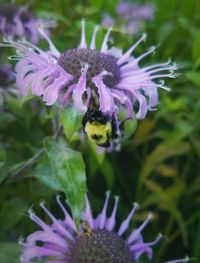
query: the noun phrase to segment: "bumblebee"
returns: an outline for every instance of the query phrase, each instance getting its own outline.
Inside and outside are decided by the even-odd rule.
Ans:
[[[82,225],[83,229],[83,233],[81,233],[81,235],[89,237],[93,235],[93,234],[92,230],[86,222],[83,222]]]
[[[90,141],[97,144],[98,146],[105,147],[109,147],[111,141],[116,139],[119,138],[119,132],[118,130],[116,121],[114,117],[111,117],[105,114],[100,111],[92,109],[89,109],[84,116],[82,122],[84,131],[87,135]]]

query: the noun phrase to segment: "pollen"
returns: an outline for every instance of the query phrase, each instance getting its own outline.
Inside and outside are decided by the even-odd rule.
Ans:
[[[105,85],[109,87],[111,87],[119,83],[120,77],[120,68],[117,64],[117,59],[111,55],[87,48],[75,48],[77,49],[72,49],[68,50],[61,54],[61,55],[58,60],[58,65],[60,65],[66,72],[71,74],[74,78],[74,82],[75,80],[77,82],[81,74],[81,70],[82,70],[84,64],[88,64],[89,66],[87,73],[87,76],[88,84],[93,85],[91,81],[93,77],[94,77],[100,74],[101,72],[106,71],[112,74],[108,75],[106,75],[103,80]]]

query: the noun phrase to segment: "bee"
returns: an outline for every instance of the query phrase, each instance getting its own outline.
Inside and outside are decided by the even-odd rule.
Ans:
[[[90,109],[89,109],[84,116],[82,122],[84,131],[87,135],[90,141],[97,144],[98,146],[105,147],[109,147],[112,140],[119,138],[119,132],[118,130],[116,121],[114,117],[111,117],[105,114],[98,110]]]
[[[83,233],[80,235],[83,235],[89,237],[93,235],[93,233],[91,229],[87,223],[83,222],[82,225],[83,229]]]

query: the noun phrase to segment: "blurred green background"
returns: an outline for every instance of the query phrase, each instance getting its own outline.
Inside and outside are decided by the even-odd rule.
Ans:
[[[153,240],[159,231],[167,236],[155,249],[153,262],[160,263],[170,259],[181,258],[187,255],[196,259],[192,262],[200,262],[200,119],[200,0],[156,0],[152,2],[156,8],[154,19],[150,22],[143,24],[142,28],[148,35],[147,41],[136,50],[136,55],[142,54],[149,46],[160,44],[153,56],[149,56],[144,63],[148,64],[164,62],[169,58],[180,65],[180,76],[175,79],[167,80],[167,85],[173,89],[170,93],[160,89],[160,103],[156,112],[150,112],[145,120],[139,121],[137,130],[133,136],[123,144],[121,152],[106,153],[99,155],[91,145],[86,144],[80,145],[74,143],[73,148],[81,149],[86,164],[88,191],[94,212],[98,213],[102,206],[105,192],[109,189],[113,195],[119,195],[121,199],[118,217],[119,222],[126,216],[131,207],[133,201],[137,201],[141,208],[133,219],[132,226],[137,225],[145,219],[149,210],[156,216],[144,233],[146,242]],[[0,263],[15,263],[19,262],[16,256],[21,252],[17,242],[21,235],[25,236],[37,228],[26,215],[27,210],[33,205],[35,211],[44,218],[44,213],[38,208],[39,200],[45,199],[48,207],[57,215],[61,215],[55,204],[55,197],[59,190],[46,157],[43,156],[0,187],[0,221],[1,225],[0,240]],[[38,100],[26,102],[22,107],[18,99],[8,96],[5,101],[4,112],[0,113],[0,181],[4,180],[8,174],[13,176],[20,166],[26,164],[43,146],[44,137],[54,135],[54,129],[57,124],[54,120],[56,114],[54,109],[46,107]],[[87,37],[91,37],[93,26],[101,23],[104,12],[114,17],[118,0],[90,0],[86,1],[76,0],[71,1],[63,0],[46,1],[32,0],[28,4],[35,15],[47,18],[52,17],[57,20],[58,26],[52,30],[52,40],[60,51],[77,46],[80,40],[80,19],[86,17]],[[138,35],[134,37],[121,33],[118,27],[114,27],[112,35],[114,45],[125,50],[138,39]],[[106,29],[102,27],[98,39],[99,45]],[[27,5],[27,1],[16,1],[20,5]],[[136,1],[143,4],[148,1]],[[41,42],[41,46],[45,47],[45,43]],[[35,109],[33,103],[38,105]]]

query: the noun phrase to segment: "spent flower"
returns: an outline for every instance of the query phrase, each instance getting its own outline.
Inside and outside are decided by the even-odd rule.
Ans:
[[[62,52],[58,51],[50,39],[45,33],[42,28],[39,28],[39,32],[47,41],[49,45],[49,50],[45,51],[25,40],[17,41],[10,39],[5,40],[2,46],[16,47],[18,54],[10,58],[18,61],[16,68],[16,83],[22,96],[27,96],[31,90],[33,95],[42,97],[44,102],[48,105],[52,105],[59,101],[63,106],[74,105],[85,116],[83,120],[84,124],[84,130],[89,129],[92,137],[101,146],[109,146],[109,140],[119,138],[121,134],[120,125],[124,121],[119,118],[120,109],[124,108],[126,112],[124,119],[130,119],[134,116],[138,119],[144,119],[148,111],[155,110],[158,103],[158,88],[169,90],[169,88],[165,86],[163,78],[175,78],[176,74],[174,72],[177,68],[177,64],[173,64],[169,61],[144,67],[140,67],[140,61],[155,51],[156,47],[152,47],[141,55],[137,57],[132,56],[133,51],[147,38],[145,34],[124,53],[116,47],[108,48],[108,41],[112,28],[109,29],[104,38],[100,50],[96,50],[96,37],[99,27],[95,26],[90,45],[87,44],[85,33],[85,20],[82,20],[82,26],[81,41],[79,46]],[[96,125],[101,132],[96,134]],[[103,137],[101,133],[105,133]]]
[[[77,230],[74,221],[63,205],[59,197],[57,197],[57,202],[64,215],[64,219],[58,219],[48,210],[43,201],[39,204],[52,222],[50,225],[46,223],[31,210],[29,210],[29,216],[41,229],[29,235],[24,241],[20,241],[23,248],[23,252],[21,258],[22,262],[27,263],[35,262],[76,263],[84,262],[99,263],[134,263],[138,261],[142,255],[146,255],[149,262],[152,262],[153,254],[152,247],[157,244],[162,239],[162,235],[160,233],[152,242],[144,242],[142,232],[153,217],[153,216],[150,212],[145,221],[137,228],[130,230],[130,223],[136,211],[139,207],[137,203],[133,203],[133,207],[125,220],[121,224],[117,230],[116,225],[116,216],[119,198],[115,197],[114,205],[110,217],[107,216],[107,211],[110,193],[108,191],[103,208],[99,215],[95,218],[93,217],[89,201],[86,195],[86,208],[82,215],[82,222],[79,230]],[[189,261],[189,257],[179,260],[168,261],[168,263],[185,263]],[[125,238],[125,232],[129,232],[129,234]]]

